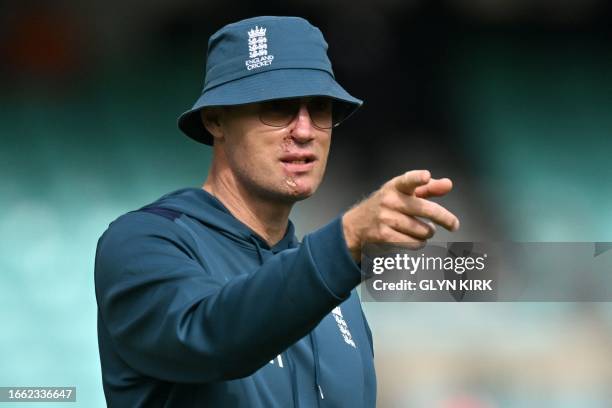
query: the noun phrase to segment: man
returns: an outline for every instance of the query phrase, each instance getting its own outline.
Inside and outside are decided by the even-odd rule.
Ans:
[[[451,187],[450,179],[433,180],[427,171],[411,171],[391,180],[369,198],[298,243],[288,216],[294,203],[313,195],[323,177],[331,140],[331,131],[362,103],[336,84],[326,52],[327,46],[319,30],[303,19],[291,17],[257,17],[225,26],[210,38],[204,89],[194,107],[179,118],[179,127],[190,137],[213,147],[213,162],[203,189],[189,188],[173,192],[136,211],[121,216],[111,224],[98,243],[95,268],[99,342],[105,396],[109,406],[220,407],[372,407],[377,402],[372,337],[354,288],[362,280],[359,263],[361,245],[367,241],[424,242],[435,233],[432,221],[452,230],[458,227],[457,217],[425,197],[447,194]]]

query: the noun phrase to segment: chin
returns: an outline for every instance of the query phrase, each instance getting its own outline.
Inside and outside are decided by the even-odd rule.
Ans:
[[[276,198],[289,203],[294,203],[308,198],[313,195],[316,190],[316,186],[300,184],[295,184],[292,179],[285,180],[285,185],[282,190],[277,193],[279,193]]]
[[[301,201],[308,198],[314,194],[314,191],[309,191],[311,192],[292,192],[292,195],[291,193],[290,197],[293,202],[295,202]]]

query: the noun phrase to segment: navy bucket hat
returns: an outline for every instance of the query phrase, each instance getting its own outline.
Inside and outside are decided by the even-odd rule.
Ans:
[[[333,98],[335,102],[342,104],[348,118],[363,102],[352,96],[336,82],[330,61],[327,55],[328,46],[320,30],[303,18],[263,16],[239,21],[225,26],[210,37],[208,44],[205,78],[203,91],[191,109],[181,115],[178,119],[178,126],[187,135],[196,141],[212,146],[212,137],[206,130],[201,121],[200,111],[203,107],[237,105],[277,99],[312,96],[325,96]]]

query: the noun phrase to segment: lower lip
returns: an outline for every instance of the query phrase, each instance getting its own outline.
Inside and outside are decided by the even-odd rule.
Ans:
[[[281,161],[282,164],[285,170],[292,173],[298,173],[307,172],[313,169],[314,165],[314,161],[302,163],[297,163],[287,162]]]

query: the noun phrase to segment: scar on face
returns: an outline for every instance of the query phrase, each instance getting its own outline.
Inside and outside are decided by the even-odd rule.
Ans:
[[[285,180],[286,184],[290,186],[291,187],[296,187],[297,185],[297,183],[295,181],[292,177],[286,177]]]

